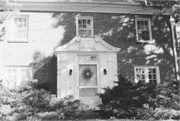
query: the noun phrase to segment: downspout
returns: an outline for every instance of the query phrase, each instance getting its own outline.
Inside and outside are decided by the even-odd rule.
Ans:
[[[175,23],[174,19],[171,15],[170,17],[171,30],[172,34],[171,32],[172,36],[173,48],[174,62],[175,60],[174,64],[175,62],[175,74],[176,80],[177,82],[180,78],[178,75],[179,68],[178,65],[178,60],[177,55],[176,44],[174,31]]]
[[[3,79],[3,40],[0,39],[0,80]]]
[[[3,51],[2,46],[2,41],[0,39],[0,80],[3,79],[2,74],[2,64],[3,66],[2,59],[3,54],[2,49]]]

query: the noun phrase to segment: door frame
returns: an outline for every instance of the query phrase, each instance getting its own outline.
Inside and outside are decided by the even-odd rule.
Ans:
[[[86,98],[84,99],[93,98],[98,98],[98,96],[92,97],[80,97],[79,94],[80,89],[79,82],[80,81],[79,78],[79,66],[82,65],[96,65],[97,70],[97,88],[98,92],[97,92],[98,94],[100,90],[100,86],[99,75],[99,66],[97,62],[88,62],[90,63],[86,62],[80,62],[82,63],[78,63],[77,66],[77,72],[78,70],[77,77],[77,93],[78,91],[77,96],[79,100],[81,98],[82,99]],[[96,87],[96,86],[88,86],[91,88]]]

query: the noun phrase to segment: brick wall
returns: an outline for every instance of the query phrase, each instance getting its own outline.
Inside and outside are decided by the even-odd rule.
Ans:
[[[51,83],[50,87],[54,94],[56,92],[57,68],[56,62],[56,58],[53,54],[54,48],[58,46],[66,43],[76,36],[75,16],[79,15],[86,16],[92,16],[94,24],[94,34],[99,35],[107,42],[113,46],[121,48],[120,52],[118,54],[118,73],[123,75],[133,80],[134,80],[134,65],[157,65],[160,67],[161,81],[170,81],[175,79],[174,70],[174,63],[172,50],[171,29],[170,31],[169,19],[167,16],[156,18],[152,16],[134,15],[111,14],[109,13],[64,13],[56,12],[52,13],[48,12],[41,13],[35,12],[23,12],[29,16],[29,43],[8,43],[7,40],[4,44],[4,65],[30,65],[34,67],[34,78],[39,80]],[[152,24],[152,38],[157,42],[154,44],[144,44],[136,42],[135,17],[145,17],[151,18]],[[34,56],[39,53],[37,58]],[[8,40],[8,38],[5,39]]]
[[[98,13],[71,13],[67,14],[57,13],[55,16],[62,16],[63,18],[59,23],[60,26],[63,25],[65,26],[65,30],[64,39],[62,40],[62,44],[66,43],[70,40],[75,36],[75,16],[79,15],[86,16],[92,16],[94,24],[94,34],[99,35],[106,41],[113,46],[121,48],[120,52],[118,54],[118,72],[126,77],[130,78],[130,79],[134,80],[134,65],[157,65],[160,67],[161,81],[170,81],[175,79],[174,70],[174,61],[172,49],[171,30],[170,31],[169,16],[164,16],[156,17],[148,15],[124,15],[120,14]],[[148,44],[136,43],[135,17],[151,18],[152,24],[152,37],[156,43],[154,44]]]

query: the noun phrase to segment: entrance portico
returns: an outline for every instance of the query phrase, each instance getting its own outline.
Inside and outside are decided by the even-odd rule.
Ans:
[[[62,98],[69,95],[73,95],[75,98],[80,99],[83,103],[87,104],[92,107],[93,107],[97,106],[100,102],[99,98],[96,94],[100,93],[101,89],[108,86],[111,87],[113,86],[113,81],[117,80],[117,53],[120,49],[112,46],[105,42],[101,37],[97,36],[93,38],[82,38],[78,36],[76,36],[68,43],[62,46],[59,46],[55,51],[58,61],[57,68],[57,94],[59,98]]]

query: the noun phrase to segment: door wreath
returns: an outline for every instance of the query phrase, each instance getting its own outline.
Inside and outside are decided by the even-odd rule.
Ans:
[[[93,71],[88,67],[87,67],[83,70],[82,75],[82,77],[87,80],[91,79],[93,75]]]

